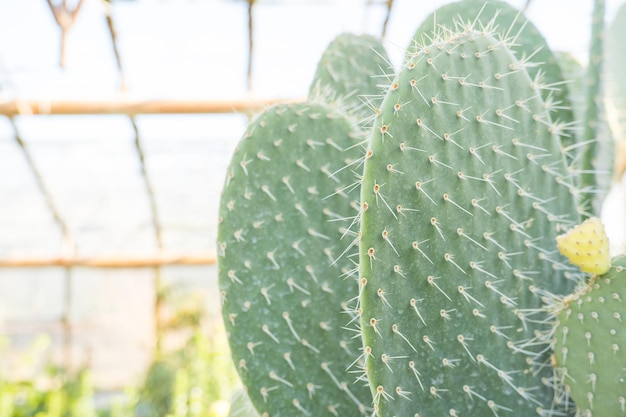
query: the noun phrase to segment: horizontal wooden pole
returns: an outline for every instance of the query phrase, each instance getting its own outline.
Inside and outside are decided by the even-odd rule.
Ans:
[[[293,99],[267,99],[247,98],[224,100],[195,100],[175,99],[153,100],[141,100],[123,97],[109,99],[57,100],[18,99],[7,101],[0,101],[0,115],[11,117],[21,115],[75,115],[98,114],[121,114],[126,115],[149,114],[188,114],[255,113],[277,103],[297,101]]]
[[[216,264],[216,256],[213,254],[202,254],[200,255],[161,255],[138,257],[63,257],[24,258],[4,259],[0,259],[0,268],[32,268],[55,267],[80,267],[103,268],[143,268],[173,265],[191,266],[212,265]]]

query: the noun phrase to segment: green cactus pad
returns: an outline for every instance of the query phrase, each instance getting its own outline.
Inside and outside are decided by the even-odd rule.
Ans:
[[[388,85],[387,73],[393,69],[390,60],[381,40],[371,35],[360,35],[348,33],[344,33],[339,35],[328,45],[319,62],[312,82],[309,89],[309,100],[316,100],[321,99],[328,102],[340,102],[342,108],[361,120],[370,120],[374,109],[378,108],[383,98],[381,85]]]
[[[550,387],[549,344],[537,342],[536,335],[548,328],[542,306],[544,297],[571,292],[576,283],[565,276],[573,269],[556,250],[555,237],[578,220],[575,199],[567,180],[564,158],[540,95],[522,64],[511,53],[506,42],[491,36],[492,24],[479,31],[465,30],[422,48],[407,62],[389,89],[374,126],[366,156],[361,198],[360,310],[365,369],[374,398],[374,407],[380,416],[549,416],[554,394]]]
[[[557,58],[541,33],[525,16],[522,12],[504,1],[498,0],[462,0],[441,7],[424,21],[414,34],[413,40],[407,49],[408,56],[413,53],[422,45],[439,36],[447,36],[446,33],[453,32],[468,24],[472,24],[477,28],[489,25],[493,18],[497,18],[497,27],[494,28],[501,37],[512,39],[511,51],[519,61],[531,60],[542,65],[528,65],[526,69],[531,79],[547,88],[542,89],[542,96],[550,105],[550,116],[562,134],[561,139],[564,148],[577,142],[574,129],[580,126],[573,126],[574,116],[569,98],[568,87]]]
[[[363,139],[352,127],[352,122],[331,108],[320,104],[305,103],[271,107],[250,124],[231,161],[221,199],[218,235],[218,263],[223,315],[234,361],[250,399],[262,416],[315,416],[358,415],[366,412],[371,398],[366,387],[353,384],[353,377],[344,372],[358,354],[359,341],[343,328],[351,319],[345,303],[356,294],[357,288],[351,254],[358,254],[355,246],[335,262],[355,238],[345,231],[356,213],[353,202],[358,200],[358,183],[350,169],[344,169],[362,152],[357,145]]]
[[[626,68],[626,45],[623,44],[626,37],[626,2],[619,8],[607,32],[605,48],[605,54],[606,72],[605,76],[606,86],[606,98],[608,119],[611,124],[611,129],[614,133],[617,140],[626,141],[626,113],[622,110],[626,108],[626,81],[624,75],[624,68]]]
[[[585,89],[584,85],[585,77],[585,69],[577,58],[569,52],[561,51],[555,51],[555,56],[557,59],[563,75],[563,78],[568,81],[567,85],[569,96],[569,102],[571,103],[575,121],[576,120],[584,120],[585,104]]]
[[[562,309],[558,315],[558,323],[554,331],[555,341],[554,352],[556,360],[555,366],[562,379],[563,393],[569,394],[578,407],[578,415],[582,417],[626,416],[626,329],[624,325],[626,318],[626,256],[613,260],[613,266],[607,274],[596,277],[573,295],[566,298]]]

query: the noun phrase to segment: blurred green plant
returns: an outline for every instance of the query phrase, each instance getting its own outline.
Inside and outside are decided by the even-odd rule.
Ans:
[[[145,380],[137,395],[134,416],[139,417],[160,417],[164,416],[179,417],[207,416],[215,403],[230,397],[237,380],[234,370],[228,356],[225,336],[221,327],[218,332],[213,334],[209,337],[206,333],[200,330],[195,331],[185,346],[154,361],[146,374]]]
[[[16,379],[7,378],[5,371],[0,367],[0,417],[215,417],[227,416],[228,408],[224,409],[225,400],[229,400],[238,381],[230,360],[225,333],[221,322],[209,323],[203,299],[184,294],[174,286],[163,291],[163,303],[168,313],[159,330],[159,338],[165,340],[174,335],[179,343],[172,349],[155,348],[154,359],[140,383],[114,395],[111,400],[108,393],[98,391],[94,385],[91,370],[86,366],[74,373],[57,366],[48,365],[41,370],[41,364],[46,362],[52,339],[46,335],[39,336],[27,351],[21,353],[16,361],[21,374],[28,377]],[[9,344],[4,340],[0,340],[0,354],[7,353]]]

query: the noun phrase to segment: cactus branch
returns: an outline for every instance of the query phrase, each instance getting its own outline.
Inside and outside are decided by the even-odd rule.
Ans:
[[[601,95],[601,77],[603,65],[603,41],[605,26],[604,20],[605,12],[605,0],[595,0],[592,18],[592,24],[589,55],[589,63],[586,78],[586,100],[587,104],[585,118],[584,132],[582,140],[590,142],[585,146],[583,153],[581,184],[582,191],[580,205],[584,212],[591,214],[593,210],[594,192],[596,188],[596,170],[595,163],[597,148],[599,118],[603,111],[603,107]]]

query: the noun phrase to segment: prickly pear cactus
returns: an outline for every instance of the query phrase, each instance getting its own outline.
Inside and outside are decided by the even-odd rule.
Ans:
[[[555,55],[557,59],[563,75],[563,79],[567,81],[567,88],[569,100],[571,104],[571,109],[574,114],[574,120],[584,120],[584,114],[586,110],[585,91],[585,70],[578,58],[568,52],[560,51],[555,51]]]
[[[346,230],[356,213],[352,203],[358,199],[358,183],[348,165],[361,153],[354,145],[362,140],[351,121],[325,105],[310,103],[274,106],[256,118],[249,126],[230,163],[221,200],[218,236],[218,261],[223,315],[234,361],[249,396],[261,416],[308,416],[357,415],[365,413],[370,404],[368,388],[353,384],[353,376],[344,372],[358,354],[359,342],[344,328],[351,319],[345,303],[357,293],[357,282],[352,276],[354,267],[351,260],[357,249],[349,245],[355,238]]]
[[[370,35],[360,35],[349,33],[344,33],[339,35],[328,45],[319,62],[312,82],[309,89],[309,100],[315,100],[322,99],[328,102],[340,102],[342,108],[361,120],[371,120],[373,109],[378,108],[383,98],[381,85],[388,84],[387,74],[393,71],[388,55],[380,39]]]
[[[586,103],[583,123],[581,141],[584,146],[580,152],[582,156],[580,170],[581,203],[587,218],[599,214],[602,202],[610,186],[612,167],[612,159],[614,155],[614,145],[606,121],[604,105],[603,84],[603,67],[605,28],[605,16],[606,4],[605,0],[594,0],[591,22],[591,35],[589,51],[589,62],[585,79],[585,97]]]
[[[606,274],[597,276],[571,296],[566,297],[561,310],[557,317],[558,323],[554,331],[555,343],[554,349],[556,369],[561,379],[562,394],[571,396],[578,409],[577,417],[626,416],[626,329],[623,324],[626,317],[626,256],[613,260],[613,266]]]
[[[568,85],[565,81],[557,56],[553,53],[540,31],[525,16],[522,12],[504,1],[498,0],[461,0],[443,6],[426,19],[416,31],[411,44],[407,49],[409,55],[415,52],[419,46],[432,39],[463,28],[470,24],[479,29],[490,24],[493,19],[497,19],[497,25],[494,29],[500,37],[510,39],[510,49],[519,61],[540,63],[543,65],[529,65],[525,68],[533,82],[546,86],[541,92],[543,98],[551,106],[550,117],[555,123],[554,127],[566,133],[560,137],[564,147],[576,144],[574,117],[568,93]],[[572,154],[570,160],[575,159]]]
[[[548,328],[542,308],[543,296],[570,293],[576,284],[565,276],[570,267],[555,249],[555,237],[578,219],[572,186],[568,182],[561,147],[536,85],[525,70],[531,63],[516,60],[506,41],[493,36],[495,21],[477,31],[470,27],[424,46],[411,57],[390,87],[372,131],[366,155],[361,195],[360,304],[361,326],[364,344],[362,355],[374,400],[374,407],[379,416],[549,416],[553,401],[548,343],[538,343],[535,336]]]
[[[626,57],[624,41],[626,34],[626,2],[619,7],[619,8],[610,26],[607,31],[606,43],[605,47],[606,67],[605,79],[606,83],[606,102],[608,119],[616,139],[620,141],[626,141],[626,116],[622,109],[626,108],[626,81],[624,80],[623,71],[626,66]]]

